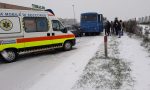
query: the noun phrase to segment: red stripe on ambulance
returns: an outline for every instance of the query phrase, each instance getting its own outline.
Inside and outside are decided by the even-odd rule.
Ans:
[[[68,35],[64,35],[52,36],[38,37],[27,38],[23,38],[17,39],[17,43],[31,42],[38,41],[51,40],[59,39],[70,38],[74,38],[75,37],[74,34],[70,34]]]

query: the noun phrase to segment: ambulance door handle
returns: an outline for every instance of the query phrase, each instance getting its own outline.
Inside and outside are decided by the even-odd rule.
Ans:
[[[47,33],[47,36],[50,36],[50,33]]]
[[[55,33],[52,33],[52,36],[55,36]]]

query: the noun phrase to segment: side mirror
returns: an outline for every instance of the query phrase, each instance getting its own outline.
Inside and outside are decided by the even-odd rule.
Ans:
[[[65,28],[61,31],[64,33],[67,33],[67,28]]]

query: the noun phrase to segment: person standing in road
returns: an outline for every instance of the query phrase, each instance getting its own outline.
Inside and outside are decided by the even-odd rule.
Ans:
[[[123,37],[123,32],[125,27],[124,23],[121,19],[120,21],[121,27],[121,34]]]
[[[119,23],[118,18],[115,18],[114,23],[115,34],[118,35],[118,27]]]
[[[105,35],[108,35],[109,37],[110,33],[110,26],[111,26],[109,21],[107,20],[105,27]]]
[[[115,33],[114,28],[114,24],[112,20],[110,24],[112,25],[110,25],[111,31],[111,35],[114,35],[114,31]]]
[[[122,37],[125,29],[125,24],[122,20]]]
[[[119,21],[118,22],[118,18],[115,18],[114,25],[115,30],[117,37],[119,34],[119,39],[121,36],[120,32],[121,30],[121,25]]]
[[[122,32],[122,28],[121,23],[122,25],[122,20],[120,20],[118,26],[118,34],[119,38],[121,38]]]

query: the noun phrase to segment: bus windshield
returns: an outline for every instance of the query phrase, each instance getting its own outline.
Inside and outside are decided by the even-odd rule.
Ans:
[[[92,14],[88,15],[82,15],[81,17],[81,21],[97,21],[97,14]]]

